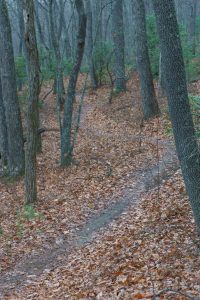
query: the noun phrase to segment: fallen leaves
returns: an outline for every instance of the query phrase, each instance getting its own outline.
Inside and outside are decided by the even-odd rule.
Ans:
[[[77,164],[67,169],[61,169],[58,164],[59,160],[59,132],[44,135],[43,154],[38,157],[38,172],[39,202],[36,208],[39,213],[43,215],[44,219],[23,222],[22,235],[17,235],[17,221],[16,210],[22,207],[24,194],[22,181],[10,184],[1,182],[1,226],[3,230],[0,240],[2,247],[0,253],[2,271],[15,264],[19,260],[36,251],[61,247],[64,239],[70,242],[71,238],[90,215],[101,211],[112,203],[118,201],[119,197],[134,184],[133,177],[134,172],[152,164],[157,159],[157,140],[159,136],[160,152],[160,160],[165,149],[164,144],[165,138],[163,132],[162,121],[158,132],[157,120],[151,120],[145,123],[141,132],[139,120],[141,115],[138,111],[138,91],[135,85],[133,92],[127,92],[114,99],[112,105],[107,104],[108,87],[103,87],[94,94],[87,97],[83,114],[75,152]],[[7,299],[82,299],[97,299],[101,300],[118,299],[151,299],[158,293],[166,288],[178,290],[196,297],[200,295],[200,261],[198,251],[198,238],[195,231],[194,222],[187,200],[181,175],[178,171],[174,177],[164,182],[159,191],[159,197],[156,189],[144,196],[139,205],[135,205],[123,213],[118,221],[113,221],[109,229],[96,235],[92,243],[71,250],[69,256],[64,253],[59,254],[59,260],[63,264],[51,270],[47,268],[38,278],[28,278],[27,286],[19,292],[13,292]],[[53,127],[57,126],[54,107],[54,99],[52,96],[45,102],[43,114],[43,122],[46,127]],[[176,294],[171,294],[171,299],[183,299],[184,295]],[[159,295],[160,299],[167,299],[167,290]],[[134,85],[135,77],[128,84]],[[130,105],[134,98],[134,106]]]

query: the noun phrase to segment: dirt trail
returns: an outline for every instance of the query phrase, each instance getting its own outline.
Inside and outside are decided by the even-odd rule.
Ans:
[[[89,218],[85,224],[73,238],[69,241],[63,240],[61,237],[61,242],[59,245],[55,245],[51,250],[33,255],[20,262],[12,269],[7,273],[0,275],[0,294],[1,300],[5,293],[11,292],[12,289],[21,289],[24,285],[33,281],[46,270],[49,270],[63,264],[63,260],[67,260],[68,253],[75,251],[76,247],[80,247],[86,243],[91,242],[95,234],[100,230],[108,227],[111,222],[119,217],[126,210],[130,208],[130,206],[136,205],[140,199],[142,194],[157,186],[158,182],[172,175],[178,169],[178,161],[172,144],[168,143],[165,154],[162,158],[162,160],[159,164],[159,177],[158,174],[158,165],[156,164],[132,174],[130,178],[134,184],[130,190],[124,190],[122,198],[118,200],[115,204],[110,206],[97,215],[95,214]]]
[[[26,284],[36,280],[45,270],[50,270],[63,264],[63,260],[67,260],[68,254],[75,253],[76,249],[87,243],[91,242],[96,233],[107,228],[112,221],[120,217],[122,213],[130,208],[130,206],[136,206],[140,199],[143,193],[147,192],[154,188],[166,178],[174,174],[174,173],[179,167],[173,144],[171,141],[159,141],[160,145],[164,148],[163,155],[159,163],[157,162],[149,166],[132,173],[127,174],[127,180],[132,183],[130,188],[123,188],[123,196],[100,212],[89,216],[84,225],[69,239],[62,236],[59,237],[59,243],[52,245],[51,249],[40,251],[27,257],[27,255],[23,261],[20,261],[12,268],[7,272],[2,273],[0,276],[0,299],[4,299],[5,293],[11,293],[13,290],[20,289]],[[113,134],[96,129],[87,127],[86,119],[88,114],[92,113],[96,106],[86,104],[83,108],[81,123],[81,127],[90,132],[97,137],[105,136],[111,139]],[[148,141],[154,144],[158,142],[156,137],[145,137],[145,135],[138,135],[122,134],[115,134],[115,138],[125,141],[129,140],[148,139]],[[115,199],[117,195],[113,194],[112,198]],[[46,108],[51,110],[51,106]]]

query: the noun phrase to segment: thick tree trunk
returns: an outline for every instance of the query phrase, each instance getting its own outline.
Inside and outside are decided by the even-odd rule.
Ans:
[[[142,100],[142,105],[144,117],[146,119],[159,115],[158,103],[156,99],[153,82],[153,78],[151,70],[150,61],[148,50],[147,40],[146,25],[144,0],[133,0],[133,11],[135,22],[135,44],[136,58],[137,68],[139,75],[140,81],[140,85]]]
[[[154,10],[156,15],[158,31],[159,32],[161,49],[162,56],[165,73],[165,88],[168,100],[169,110],[173,128],[177,152],[181,166],[181,168],[189,198],[197,226],[200,232],[200,159],[199,150],[195,134],[194,127],[188,97],[183,57],[175,9],[174,0],[153,0]]]
[[[79,26],[77,40],[76,57],[73,68],[70,75],[68,87],[67,92],[67,96],[65,101],[63,122],[61,132],[61,165],[66,166],[70,165],[72,161],[73,143],[71,140],[72,118],[73,112],[73,106],[75,99],[75,93],[77,80],[80,69],[84,51],[86,31],[86,26],[87,20],[82,0],[75,0],[75,3],[79,18]]]
[[[87,25],[87,32],[86,36],[87,44],[87,57],[90,70],[91,87],[95,90],[98,86],[97,78],[96,74],[95,69],[93,58],[93,26],[91,5],[90,0],[88,0],[86,1]]]
[[[122,0],[116,0],[113,2],[112,13],[112,33],[114,52],[114,63],[115,87],[116,91],[122,91],[126,89],[125,69],[124,56],[124,34],[123,13],[123,9]]]
[[[1,75],[0,78],[0,152],[1,166],[4,167],[2,168],[7,167],[8,155],[8,149],[7,132],[6,119],[5,115],[5,111],[2,94],[1,79]]]
[[[24,169],[24,159],[23,138],[22,125],[21,121],[19,104],[17,94],[14,59],[12,43],[11,31],[7,8],[5,0],[0,0],[0,52],[1,66],[0,64],[1,72],[2,91],[3,103],[4,103],[6,120],[8,141],[8,161],[9,171],[11,176],[15,176],[23,173]]]
[[[159,62],[159,83],[158,81],[159,85],[159,92],[161,96],[164,96],[165,95],[165,91],[164,76],[164,72],[165,74],[163,67],[163,61],[161,52],[160,51]]]
[[[38,128],[38,100],[40,89],[39,64],[39,58],[38,54],[36,37],[34,21],[34,5],[33,0],[24,0],[25,16],[25,42],[27,55],[27,59],[29,82],[28,100],[27,117],[27,137],[26,141],[25,162],[25,188],[26,192],[25,196],[27,205],[28,204],[36,202],[37,198],[36,172],[36,160],[37,144],[38,136],[37,132]]]

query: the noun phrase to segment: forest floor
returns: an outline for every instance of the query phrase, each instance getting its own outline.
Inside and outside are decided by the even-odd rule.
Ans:
[[[23,207],[24,194],[23,179],[12,183],[6,179],[0,181],[0,244],[0,299],[89,299],[105,300],[130,299],[200,299],[200,242],[196,234],[194,220],[188,202],[174,147],[173,138],[168,134],[171,130],[164,98],[159,100],[163,113],[161,117],[142,123],[138,82],[137,75],[129,79],[127,91],[113,98],[109,105],[110,88],[105,86],[94,92],[88,91],[84,101],[80,128],[77,139],[74,155],[75,162],[70,168],[64,169],[59,166],[60,147],[59,146],[59,131],[50,131],[43,134],[43,151],[38,157],[38,204],[32,209]],[[58,129],[55,109],[55,97],[51,94],[45,100],[41,111],[42,127]],[[84,85],[84,76],[79,77],[76,110],[80,100],[81,89]],[[198,93],[200,83],[198,82],[190,86],[192,94]],[[47,83],[42,89],[41,99],[51,87]]]

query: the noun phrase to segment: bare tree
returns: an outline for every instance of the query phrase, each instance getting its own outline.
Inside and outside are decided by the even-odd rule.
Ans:
[[[95,68],[93,58],[93,18],[92,13],[91,4],[90,0],[86,0],[86,4],[87,22],[87,33],[86,37],[87,45],[87,55],[89,64],[90,72],[91,85],[93,89],[96,89],[98,86],[97,77],[95,72]]]
[[[72,71],[71,70],[69,81],[67,92],[67,95],[64,106],[64,114],[62,126],[61,131],[61,165],[64,166],[70,165],[72,161],[73,146],[73,142],[71,136],[72,123],[73,107],[75,99],[75,91],[79,72],[81,65],[82,60],[84,51],[86,31],[86,26],[87,20],[84,8],[83,0],[75,0],[76,7],[79,18],[79,23],[77,41],[76,56]]]
[[[7,130],[5,113],[5,109],[3,101],[2,93],[1,80],[1,75],[0,77],[0,157],[2,164],[2,166],[3,168],[7,166],[8,154],[8,147],[7,134]]]
[[[194,127],[188,96],[185,71],[180,38],[174,2],[174,0],[153,0],[154,9],[157,21],[157,25],[160,38],[161,51],[165,73],[165,86],[166,94],[168,99],[169,111],[172,123],[178,157],[180,162],[182,172],[197,226],[200,233],[200,155],[195,133]]]
[[[189,37],[191,42],[192,48],[192,52],[194,56],[196,52],[196,26],[197,10],[197,0],[191,0],[190,6],[189,9],[190,13],[189,22]]]
[[[36,202],[37,198],[36,171],[36,160],[37,144],[38,136],[37,132],[38,128],[38,100],[40,89],[39,63],[36,37],[34,21],[34,5],[33,0],[24,0],[25,24],[25,41],[27,56],[28,74],[29,84],[28,97],[27,120],[27,136],[26,140],[25,163],[25,173],[26,203],[28,204]]]
[[[62,57],[59,44],[59,38],[58,34],[62,34],[61,33],[62,28],[60,24],[60,26],[59,33],[56,28],[57,28],[56,23],[54,18],[53,9],[53,4],[56,3],[52,0],[49,0],[49,16],[51,32],[52,43],[54,51],[56,62],[56,76],[54,85],[55,85],[54,91],[56,92],[57,96],[57,109],[60,110],[64,100],[63,97],[64,91],[63,74]],[[63,17],[62,20],[63,22]]]
[[[139,74],[140,82],[140,87],[142,98],[142,105],[144,117],[146,119],[159,115],[158,103],[156,99],[153,82],[153,78],[151,70],[147,41],[146,25],[145,14],[145,8],[143,0],[133,0],[133,9],[135,24],[135,47],[136,55],[137,69]]]
[[[124,34],[123,13],[123,7],[122,0],[115,0],[112,5],[113,5],[112,10],[112,33],[114,52],[114,63],[115,87],[116,91],[122,91],[126,89],[125,69],[124,54]]]
[[[7,8],[5,0],[0,0],[0,58],[1,64],[0,66],[1,72],[2,95],[5,112],[7,130],[8,152],[8,163],[9,171],[11,176],[15,176],[21,174],[24,170],[24,159],[23,138],[22,125],[21,121],[19,104],[17,94],[14,59],[12,41],[11,30]]]

